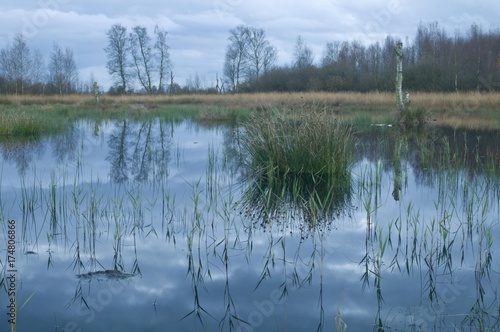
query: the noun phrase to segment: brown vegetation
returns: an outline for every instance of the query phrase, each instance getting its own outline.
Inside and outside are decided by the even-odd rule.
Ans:
[[[92,110],[115,108],[127,105],[144,105],[144,110],[161,108],[161,105],[189,105],[212,106],[243,108],[253,110],[265,107],[275,107],[289,109],[316,109],[320,108],[331,111],[342,117],[351,118],[362,116],[369,117],[376,120],[390,117],[397,108],[394,93],[376,92],[369,93],[347,92],[343,93],[310,92],[306,93],[267,93],[208,95],[207,94],[177,95],[172,96],[164,95],[141,96],[137,95],[111,96],[103,96],[98,107],[95,107],[94,96],[86,95],[54,96],[34,96],[20,95],[0,96],[0,105],[70,105],[80,108]],[[434,122],[439,125],[451,125],[457,127],[475,127],[500,128],[500,93],[412,93],[410,107],[424,108],[429,111]]]

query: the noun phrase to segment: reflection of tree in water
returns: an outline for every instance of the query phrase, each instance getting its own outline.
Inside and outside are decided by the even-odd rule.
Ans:
[[[148,121],[141,124],[137,131],[136,140],[133,151],[132,166],[132,171],[134,175],[134,179],[138,181],[142,181],[147,180],[149,172],[150,173],[152,157],[151,136],[152,121]]]
[[[126,118],[122,121],[116,123],[116,127],[110,135],[108,142],[109,146],[109,154],[106,160],[110,161],[110,166],[111,176],[113,180],[119,183],[124,181],[128,179],[128,174],[127,176],[129,166],[130,158],[127,154],[127,147],[130,134],[130,130]]]
[[[120,183],[130,179],[138,181],[147,181],[152,175],[157,178],[168,176],[168,165],[170,150],[170,138],[166,129],[167,123],[160,120],[150,120],[142,122],[133,122],[125,119],[117,122],[108,140],[109,152],[107,159],[110,163],[111,176],[114,181]]]
[[[167,124],[159,120],[159,132],[155,138],[154,145],[154,162],[156,166],[155,177],[157,180],[168,177],[168,165],[170,158],[170,152],[171,138],[173,130],[173,124],[170,124],[171,129],[170,132],[170,137],[168,131]]]
[[[230,174],[235,174],[239,169],[240,171],[243,164],[241,141],[241,139],[244,129],[241,127],[234,126],[224,127],[224,155],[225,161],[223,166],[225,170],[229,171]]]
[[[35,157],[42,157],[44,150],[44,145],[42,141],[38,140],[30,140],[26,141],[19,141],[3,142],[0,146],[4,161],[15,163],[18,170],[21,175],[24,175]]]
[[[78,149],[77,142],[78,142],[78,138],[85,134],[81,131],[76,129],[74,124],[71,124],[66,132],[60,135],[52,137],[51,141],[52,153],[56,162],[59,164],[63,164],[73,160],[75,160]]]
[[[384,276],[393,275],[398,272],[413,279],[418,274],[421,287],[420,300],[421,305],[408,311],[418,327],[429,325],[440,330],[458,325],[488,330],[498,324],[498,282],[488,277],[496,272],[491,267],[494,232],[498,207],[498,174],[491,174],[491,157],[498,154],[498,132],[463,131],[441,128],[430,128],[424,131],[396,131],[385,127],[383,131],[372,131],[360,144],[357,150],[359,158],[367,158],[374,169],[364,182],[375,186],[365,188],[360,194],[361,201],[369,202],[373,194],[377,195],[382,185],[382,169],[392,176],[392,193],[395,200],[407,196],[398,202],[399,213],[394,220],[377,219],[377,210],[384,205],[373,204],[374,209],[367,209],[366,253],[359,264],[364,266],[363,287],[374,285],[378,306],[375,324],[381,330],[406,322],[408,313],[382,311],[384,302],[386,309],[389,303],[383,300],[382,291]],[[413,190],[406,191],[408,186],[430,186],[437,196],[429,206],[419,207],[420,200],[429,199],[415,196]],[[458,302],[466,303],[465,310],[457,314],[452,311]],[[476,299],[473,293],[465,290],[470,288],[476,282]],[[436,309],[434,313],[428,313],[426,309]],[[443,299],[447,305],[442,307]]]
[[[452,178],[461,172],[470,174],[487,175],[500,154],[499,133],[494,131],[468,130],[457,130],[450,128],[431,127],[424,130],[411,130],[399,131],[393,128],[385,127],[380,128],[376,127],[371,130],[357,133],[358,142],[355,154],[356,163],[366,160],[381,163],[382,170],[387,173],[392,173],[394,181],[393,188],[393,197],[397,200],[403,195],[410,175],[417,184],[430,187],[438,185],[441,181]]]
[[[50,135],[46,137],[34,139],[25,139],[13,141],[2,142],[0,146],[4,160],[14,162],[17,166],[18,170],[23,175],[33,162],[33,161],[42,158],[45,152],[45,146],[48,145],[52,152],[53,158],[58,165],[62,165],[75,160],[79,151],[78,146],[79,139],[85,137],[85,132],[79,128],[77,124],[74,123],[69,125],[64,132],[54,135]]]

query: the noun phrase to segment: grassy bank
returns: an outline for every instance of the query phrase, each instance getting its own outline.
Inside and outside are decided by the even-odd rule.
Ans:
[[[8,109],[0,111],[0,138],[22,138],[35,139],[46,134],[56,133],[64,131],[67,121],[55,121],[46,115],[39,112],[31,112],[23,110]]]
[[[145,104],[203,104],[250,108],[264,105],[297,107],[320,103],[328,106],[347,107],[345,106],[379,108],[396,107],[396,100],[393,92],[372,92],[368,93],[348,92],[329,93],[325,92],[307,92],[305,93],[261,93],[210,95],[205,94],[177,95],[172,96],[166,95],[141,96],[137,95],[111,96],[106,95],[101,97],[101,104]],[[500,111],[500,93],[412,93],[411,98],[413,104],[435,110],[471,110],[495,108]],[[77,106],[94,104],[94,98],[90,95],[48,96],[14,95],[0,95],[0,104],[30,105],[64,104]]]
[[[64,115],[70,117],[117,117],[124,116],[140,117],[148,115],[161,116],[187,117],[202,121],[235,121],[241,117],[249,117],[254,111],[270,107],[298,110],[324,109],[345,120],[360,121],[375,123],[391,123],[396,106],[394,93],[339,93],[309,92],[307,93],[265,93],[243,94],[209,95],[145,96],[102,96],[100,103],[96,104],[92,96],[86,95],[54,96],[0,96],[0,112],[13,109],[28,112],[44,111],[51,116]],[[434,124],[438,125],[471,128],[500,128],[500,93],[413,93],[411,97],[411,107],[428,110]]]

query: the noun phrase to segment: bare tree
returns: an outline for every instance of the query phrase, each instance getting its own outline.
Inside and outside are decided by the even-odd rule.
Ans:
[[[122,93],[126,92],[129,84],[130,74],[130,64],[128,60],[128,56],[130,49],[129,40],[127,34],[127,29],[123,26],[119,24],[115,24],[107,31],[108,41],[108,46],[103,50],[106,52],[108,60],[106,66],[110,75],[115,79],[115,83],[119,85],[118,91]]]
[[[200,77],[198,73],[195,73],[194,79],[191,75],[187,78],[185,87],[185,91],[189,93],[197,93],[202,92],[206,85],[206,80],[204,76]]]
[[[9,93],[21,94],[28,93],[39,93],[43,92],[46,73],[43,58],[38,50],[31,51],[27,44],[23,34],[19,34],[14,37],[12,44],[8,45],[0,51],[0,76],[4,92]]]
[[[31,75],[33,60],[30,50],[23,35],[19,34],[14,37],[12,45],[5,48],[0,52],[0,65],[5,79],[12,92],[21,94],[25,93],[26,88],[31,85]]]
[[[54,43],[49,63],[49,83],[53,85],[59,95],[69,94],[75,92],[78,81],[78,72],[73,52],[70,48],[67,48],[63,51],[57,43]]]
[[[57,43],[54,43],[52,49],[50,56],[49,65],[49,84],[51,84],[57,92],[58,94],[62,95],[64,86],[64,75],[63,68],[64,54],[63,52]]]
[[[63,63],[64,71],[66,78],[67,92],[72,93],[76,91],[76,87],[79,81],[79,75],[73,51],[72,49],[67,47],[65,50],[64,62]]]
[[[137,26],[133,28],[133,32],[129,35],[131,47],[131,50],[136,76],[142,86],[148,94],[152,94],[153,88],[152,76],[155,69],[153,49],[151,38],[149,36],[146,28],[142,26]]]
[[[277,51],[266,38],[264,30],[245,26],[239,26],[234,29],[230,30],[229,44],[226,51],[224,66],[224,75],[229,82],[234,92],[238,90],[242,79],[244,78],[248,81],[252,81],[257,82],[261,74],[265,72],[273,66],[277,59]]]
[[[327,43],[323,52],[323,56],[321,62],[321,66],[325,67],[334,63],[338,60],[339,56],[340,44],[339,40],[334,42],[329,42]]]
[[[156,26],[155,29],[156,40],[155,47],[156,55],[158,66],[159,80],[158,89],[160,93],[165,92],[164,81],[169,73],[171,67],[171,63],[169,51],[169,47],[167,44],[166,39],[168,34],[166,30],[159,28],[161,27]]]
[[[238,62],[233,49],[229,45],[226,51],[223,71],[224,77],[230,86],[231,91],[237,91],[239,86],[239,79]]]
[[[242,25],[230,30],[229,44],[226,49],[224,68],[224,75],[229,82],[233,91],[238,91],[241,79],[243,78],[245,73],[247,64],[246,51],[248,45],[250,28]]]
[[[377,42],[369,46],[366,52],[366,64],[367,68],[366,73],[368,76],[367,80],[371,89],[378,89],[379,87],[380,73],[382,69],[382,62],[381,53],[382,51],[379,43]]]
[[[248,28],[249,30],[248,44],[246,50],[245,56],[248,61],[247,72],[248,78],[257,82],[261,74],[266,72],[277,61],[277,51],[266,38],[265,30],[254,28]]]
[[[31,55],[30,50],[23,36],[19,33],[14,39],[13,45],[11,51],[11,55],[12,59],[11,63],[13,66],[14,72],[14,76],[16,87],[16,93],[21,92],[19,93],[24,94],[26,85],[29,85],[31,80],[30,76],[32,65],[32,59]]]
[[[35,50],[33,53],[32,63],[31,70],[31,74],[30,74],[32,85],[31,90],[35,93],[43,93],[44,89],[44,84],[46,81],[46,75],[47,77],[46,68],[42,56],[39,50]]]
[[[299,35],[297,38],[294,53],[294,67],[299,68],[305,68],[313,65],[314,60],[314,56],[312,51],[305,43],[302,37]]]

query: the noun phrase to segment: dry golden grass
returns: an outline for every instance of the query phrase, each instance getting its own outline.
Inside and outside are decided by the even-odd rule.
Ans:
[[[101,103],[111,103],[126,104],[130,103],[207,104],[211,105],[248,107],[273,106],[298,107],[305,105],[321,105],[338,107],[349,106],[368,108],[396,108],[396,103],[394,93],[380,92],[361,93],[353,92],[330,93],[326,92],[308,92],[304,93],[260,93],[212,95],[204,94],[182,95],[169,96],[165,95],[142,96],[136,95],[112,96],[101,96]],[[425,107],[434,110],[467,110],[483,109],[500,110],[500,93],[413,93],[411,97],[412,103],[419,107]],[[95,98],[91,95],[48,96],[30,95],[0,95],[0,104],[14,104],[18,105],[41,104],[72,104],[77,105],[87,103],[93,103]]]
[[[307,109],[320,107],[334,111],[341,116],[351,118],[361,115],[378,119],[390,117],[397,108],[394,93],[382,92],[361,93],[353,92],[334,93],[320,92],[308,92],[306,93],[261,93],[210,95],[201,94],[195,95],[181,95],[169,96],[165,95],[145,96],[101,96],[100,109],[105,108],[109,105],[118,106],[122,105],[171,104],[213,105],[217,106],[256,109],[264,107],[274,107],[294,109]],[[431,111],[432,116],[436,123],[442,125],[451,125],[457,127],[476,127],[500,128],[500,93],[471,93],[412,93],[411,100],[411,107],[422,108]],[[0,104],[9,105],[44,105],[61,104],[87,107],[95,103],[93,95],[47,96],[21,96],[0,96]]]

